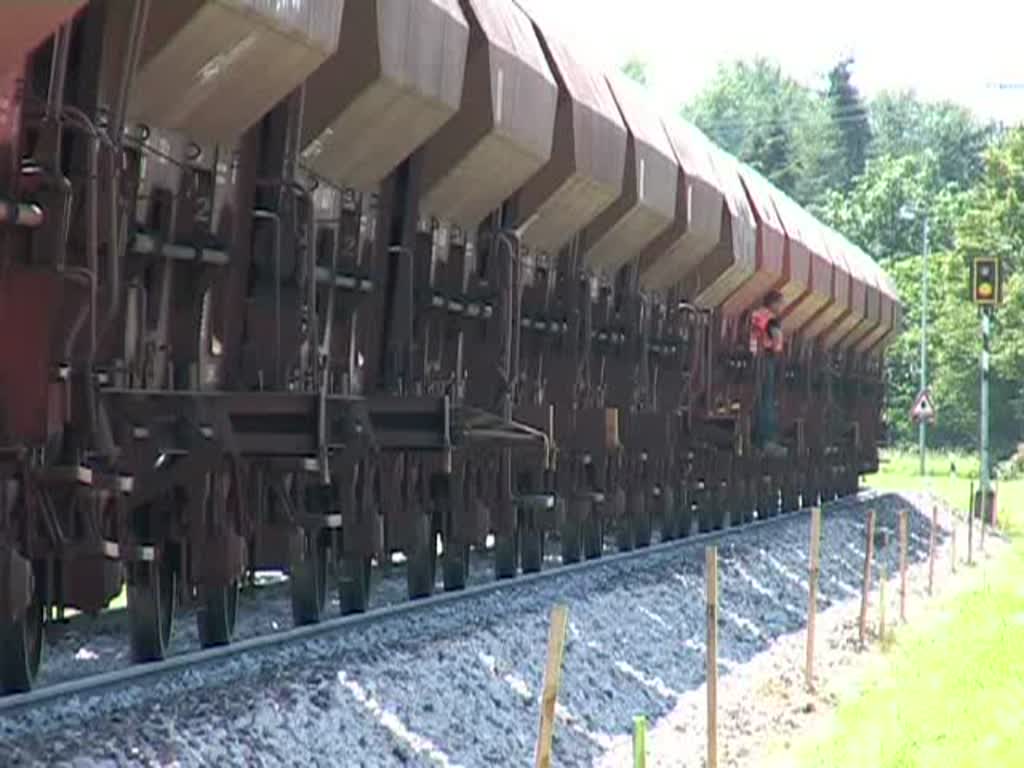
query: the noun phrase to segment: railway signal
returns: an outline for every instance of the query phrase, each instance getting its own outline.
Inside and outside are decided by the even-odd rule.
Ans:
[[[982,345],[980,366],[981,370],[980,415],[981,490],[982,508],[986,510],[990,492],[989,417],[989,382],[991,327],[991,319],[992,313],[1001,300],[1001,264],[998,256],[975,256],[972,265],[972,302],[980,308]]]
[[[982,307],[997,305],[1001,299],[1000,280],[1000,262],[998,257],[984,256],[974,257],[972,273],[972,299],[975,304]]]

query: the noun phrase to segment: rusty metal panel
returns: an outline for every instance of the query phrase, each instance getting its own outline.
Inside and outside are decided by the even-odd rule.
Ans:
[[[65,301],[60,276],[55,272],[14,267],[5,271],[0,282],[0,338],[0,444],[6,439],[40,445],[47,438],[52,348],[61,317],[59,309]]]
[[[831,301],[834,266],[823,235],[823,226],[795,202],[779,192],[775,198],[776,205],[786,228],[791,280],[790,286],[799,284],[795,276],[799,272],[804,278],[801,291],[786,295],[789,286],[783,288],[785,302],[782,317],[782,325],[784,333],[792,335],[803,331],[810,320]]]
[[[470,229],[502,204],[551,158],[558,88],[530,19],[515,5],[504,0],[461,0],[461,7],[471,29],[461,109],[423,148],[421,187],[421,209],[424,214],[437,216]]]
[[[711,158],[716,170],[726,206],[723,215],[723,237],[712,253],[699,264],[697,268],[686,280],[686,295],[692,296],[694,305],[707,309],[719,307],[741,284],[750,279],[756,268],[756,240],[757,226],[755,217],[740,179],[738,162],[715,145],[711,145]]]
[[[679,167],[677,206],[676,215],[671,229],[658,237],[640,256],[640,286],[648,290],[665,290],[674,286],[689,272],[696,268],[715,247],[723,236],[723,214],[726,204],[717,172],[711,158],[712,144],[699,130],[681,118],[663,122]]]
[[[85,0],[0,0],[0,75],[21,66],[23,59],[67,21],[85,4]]]
[[[842,253],[847,265],[849,277],[849,295],[847,309],[826,333],[823,339],[823,344],[827,350],[837,346],[844,349],[843,339],[866,319],[867,284],[869,279],[862,258],[862,252],[837,232],[829,229],[829,234],[836,250]]]
[[[772,196],[777,217],[782,226],[785,238],[783,254],[783,273],[785,280],[778,290],[782,298],[782,305],[784,310],[794,304],[811,289],[812,254],[803,233],[806,223],[805,218],[798,215],[799,206],[781,190],[775,189]]]
[[[880,290],[879,295],[879,324],[862,339],[855,344],[855,351],[860,352],[868,352],[877,350],[880,346],[884,347],[899,333],[902,311],[895,285],[889,275],[879,267],[877,273]]]
[[[238,137],[324,63],[336,50],[344,3],[339,0],[178,0],[151,4],[139,69],[129,97],[128,119],[156,125],[206,141],[227,142]]]
[[[845,251],[831,230],[820,223],[829,258],[833,266],[831,291],[829,303],[815,314],[802,330],[802,334],[807,338],[821,338],[839,320],[845,317],[851,306],[851,271]],[[828,344],[825,349],[831,349]]]
[[[888,325],[886,333],[880,342],[880,347],[882,351],[898,336],[902,329],[903,317],[903,305],[896,300],[891,303],[892,308],[891,323]]]
[[[464,82],[469,34],[469,26],[456,0],[346,0],[337,52],[307,80],[303,133],[303,163],[313,171],[337,184],[366,190],[380,183],[395,167],[432,136],[456,113],[460,104]]]
[[[666,231],[672,224],[677,205],[679,166],[663,123],[644,101],[634,84],[621,77],[608,77],[608,83],[629,131],[622,195],[587,227],[584,237],[586,262],[597,269],[615,270],[630,262],[661,233]]]
[[[627,131],[607,82],[600,71],[590,68],[570,52],[563,42],[535,23],[535,29],[559,88],[552,152],[550,161],[524,185],[518,196],[517,209],[523,242],[531,248],[554,253],[593,220],[621,194],[627,151]]]
[[[20,159],[19,140],[21,125],[22,101],[21,96],[22,86],[20,70],[13,70],[5,74],[0,73],[0,193],[10,195],[17,177]]]
[[[878,267],[872,258],[852,243],[845,241],[850,260],[854,265],[855,279],[852,291],[853,311],[853,319],[844,328],[836,328],[834,332],[838,337],[837,344],[841,349],[855,348],[857,342],[880,324],[880,288],[878,282]]]
[[[774,202],[775,188],[753,168],[740,163],[739,175],[756,221],[755,247],[756,267],[754,271],[722,305],[722,311],[729,315],[737,315],[761,305],[766,294],[773,290],[780,290],[789,279],[785,271],[785,250],[786,236],[784,227]]]

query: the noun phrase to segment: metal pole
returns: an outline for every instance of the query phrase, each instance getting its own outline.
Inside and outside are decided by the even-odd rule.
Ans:
[[[989,307],[982,307],[981,389],[980,422],[981,484],[981,497],[980,512],[983,521],[988,509],[990,490],[989,424],[989,380],[991,317]]]
[[[920,389],[923,393],[927,387],[927,327],[928,305],[929,257],[929,223],[926,216],[923,222],[923,271],[921,309],[920,371]],[[924,477],[926,473],[926,419],[920,419],[919,428],[920,475]]]

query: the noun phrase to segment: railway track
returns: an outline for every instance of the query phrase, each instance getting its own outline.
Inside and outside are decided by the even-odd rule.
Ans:
[[[217,664],[245,655],[265,653],[286,646],[298,644],[338,632],[364,628],[396,617],[413,615],[464,602],[474,601],[504,591],[517,591],[542,582],[572,578],[580,574],[677,550],[684,550],[703,543],[711,543],[756,530],[770,528],[807,514],[807,508],[757,520],[747,524],[692,535],[685,538],[661,542],[646,548],[607,554],[603,557],[548,569],[507,580],[498,580],[471,586],[461,591],[440,593],[427,598],[388,605],[363,613],[344,616],[322,622],[249,638],[229,645],[179,654],[158,662],[139,664],[107,672],[42,686],[28,693],[11,695],[0,699],[0,716],[12,716],[74,698],[92,698],[109,692],[151,683],[186,671]],[[832,502],[866,501],[874,497],[875,491],[867,491]]]

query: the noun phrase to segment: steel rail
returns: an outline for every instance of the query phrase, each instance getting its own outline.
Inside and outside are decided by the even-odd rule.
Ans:
[[[45,686],[26,693],[10,695],[0,698],[0,715],[11,715],[76,697],[94,697],[114,689],[131,687],[184,670],[209,665],[243,655],[266,652],[282,646],[300,643],[331,634],[374,624],[461,602],[482,598],[498,592],[522,589],[538,583],[571,577],[583,572],[641,559],[757,530],[809,515],[809,507],[744,524],[696,534],[663,542],[644,548],[618,552],[509,579],[494,580],[458,591],[444,592],[423,599],[407,600],[357,614],[353,614],[243,640],[227,645],[183,653],[158,662],[140,663],[120,669]],[[823,505],[877,498],[879,491],[866,490]]]

